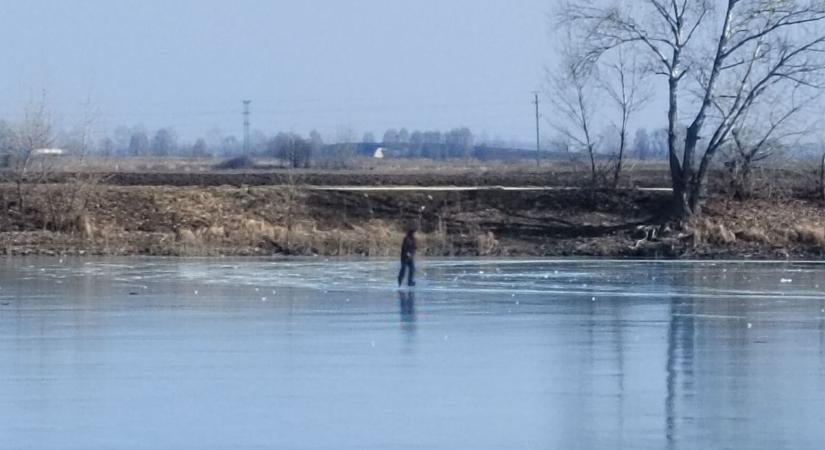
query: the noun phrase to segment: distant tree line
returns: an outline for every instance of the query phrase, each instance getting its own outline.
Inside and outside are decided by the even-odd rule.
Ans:
[[[365,133],[360,140],[348,133],[337,137],[336,142],[326,143],[319,132],[314,130],[306,135],[292,132],[279,132],[271,136],[257,130],[251,132],[248,156],[280,159],[283,165],[295,168],[307,168],[318,162],[327,165],[354,157],[372,157],[378,148],[383,148],[385,156],[391,158],[418,158],[438,160],[455,159],[504,160],[535,159],[535,151],[526,144],[495,139],[478,139],[468,127],[459,127],[445,132],[437,130],[409,130],[405,128],[392,128],[385,131],[379,140],[371,133]],[[87,144],[88,153],[111,157],[145,157],[228,158],[245,155],[242,140],[233,135],[225,135],[218,130],[213,130],[191,141],[183,141],[173,127],[164,127],[151,131],[142,126],[117,128],[112,134]],[[657,130],[650,133],[645,129],[639,129],[636,133],[630,157],[647,160],[664,159],[667,153],[667,130]],[[0,119],[0,153],[9,154],[17,141],[14,124]],[[71,148],[72,135],[56,131],[54,146]],[[558,159],[563,149],[549,144],[543,156],[548,159]]]
[[[384,134],[382,145],[389,149],[395,149],[398,157],[440,159],[460,159],[472,157],[475,146],[475,137],[468,127],[454,128],[448,132],[434,131],[423,131],[415,130],[411,132],[404,128],[398,130],[389,128]]]

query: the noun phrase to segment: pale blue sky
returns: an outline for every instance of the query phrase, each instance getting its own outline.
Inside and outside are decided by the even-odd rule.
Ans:
[[[545,67],[552,56],[547,17],[555,0],[307,0],[303,1],[205,0],[5,0],[0,10],[0,40],[4,43],[0,81],[0,117],[18,116],[24,104],[46,89],[56,119],[61,123],[75,122],[87,98],[100,109],[99,129],[109,131],[116,125],[174,126],[186,139],[215,127],[240,136],[242,98],[253,99],[253,128],[266,131],[289,130],[304,133],[315,127],[331,140],[341,128],[379,134],[389,127],[432,128],[471,127],[476,133],[531,141],[534,131],[531,91],[542,87]]]

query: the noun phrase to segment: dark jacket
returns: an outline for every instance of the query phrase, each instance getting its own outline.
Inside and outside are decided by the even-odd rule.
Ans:
[[[401,255],[401,260],[411,260],[414,258],[416,250],[416,241],[415,237],[411,235],[407,235],[402,242]]]

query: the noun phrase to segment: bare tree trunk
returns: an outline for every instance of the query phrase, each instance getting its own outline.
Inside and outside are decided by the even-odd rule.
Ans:
[[[735,197],[740,200],[743,200],[750,197],[752,192],[751,185],[752,164],[753,164],[751,156],[746,156],[743,161],[735,194]]]
[[[23,215],[24,209],[24,203],[23,184],[23,180],[19,178],[16,181],[17,201],[18,199],[17,207],[19,212]]]
[[[595,150],[592,145],[588,145],[588,153],[590,158],[591,168],[591,189],[595,189],[598,184],[598,170],[596,164],[595,154]]]
[[[737,2],[729,1],[721,33],[717,43],[717,47],[707,84],[704,88],[704,95],[702,103],[696,116],[686,132],[685,143],[682,165],[682,177],[687,185],[687,210],[688,216],[697,216],[701,214],[702,198],[704,191],[706,175],[710,162],[714,156],[715,148],[706,150],[702,158],[698,173],[694,169],[694,156],[699,143],[700,137],[707,115],[707,110],[711,107],[716,84],[722,71],[722,67],[726,57],[726,47],[731,34],[730,25],[734,7]]]
[[[820,193],[823,201],[825,201],[825,154],[823,154],[820,171]]]
[[[678,141],[678,99],[679,79],[671,74],[669,82],[669,99],[668,122],[668,152],[673,194],[673,214],[677,217],[686,217],[690,215],[686,195],[687,187],[682,175],[682,164],[679,159],[677,151]],[[674,55],[674,60],[678,60],[678,56]]]
[[[294,241],[293,236],[293,230],[297,221],[295,216],[300,212],[300,206],[299,204],[301,192],[300,180],[290,168],[287,174],[286,197],[286,208],[285,215],[286,223],[285,246],[284,250],[285,254],[289,255],[293,254]]]
[[[613,177],[613,190],[618,189],[622,170],[623,168],[623,161],[627,138],[627,119],[626,113],[623,112],[623,117],[620,136],[620,142],[616,165],[615,165]]]
[[[292,200],[289,200],[290,203],[287,210],[287,223],[285,241],[285,246],[284,250],[286,255],[291,255],[290,247],[291,249],[290,240],[290,236],[292,228],[292,208],[291,204]]]

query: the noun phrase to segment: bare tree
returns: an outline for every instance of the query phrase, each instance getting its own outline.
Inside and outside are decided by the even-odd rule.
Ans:
[[[210,156],[210,151],[207,143],[204,138],[198,138],[191,148],[190,156],[197,158],[205,158]]]
[[[148,135],[142,127],[136,127],[131,133],[129,138],[128,149],[127,151],[130,156],[146,156],[149,154],[151,146]]]
[[[97,110],[87,100],[82,119],[61,142],[62,146],[66,153],[61,162],[59,169],[63,171],[64,181],[61,185],[47,189],[42,196],[44,204],[44,226],[56,231],[81,231],[89,238],[92,233],[92,227],[87,215],[90,200],[103,178],[101,174],[88,170],[87,166],[94,138],[93,128],[98,116]],[[37,186],[45,188],[42,184]]]
[[[52,163],[51,158],[39,157],[38,153],[53,146],[54,136],[50,115],[46,106],[45,95],[41,100],[26,107],[23,119],[18,125],[7,150],[9,153],[11,177],[16,186],[17,200],[17,210],[20,214],[24,213],[26,208],[27,186],[30,181],[42,182],[49,172]]]
[[[776,98],[772,101],[763,103],[751,109],[742,117],[731,131],[731,139],[721,150],[726,160],[725,164],[731,176],[731,185],[735,198],[742,199],[749,197],[754,189],[752,175],[754,165],[773,157],[778,153],[790,147],[809,131],[809,124],[803,120],[798,120],[801,113],[816,100],[818,96],[808,96],[798,100],[793,93],[782,93],[781,96],[789,99]]]
[[[311,142],[294,133],[283,132],[279,132],[271,141],[269,145],[269,152],[274,156],[282,160],[288,168],[309,168],[312,155],[313,146]]]
[[[163,157],[173,155],[178,151],[177,133],[170,127],[165,127],[157,130],[151,142],[151,151],[154,156],[159,156]]]
[[[574,53],[569,52],[562,63],[558,72],[550,75],[550,81],[555,95],[550,97],[561,120],[553,123],[567,149],[575,149],[577,153],[583,153],[587,155],[590,167],[590,187],[596,187],[603,172],[597,160],[597,151],[598,141],[595,132],[595,91],[596,78],[594,74],[595,66],[577,58]]]
[[[595,61],[618,48],[629,46],[648,55],[651,72],[666,76],[668,89],[668,143],[675,212],[682,219],[700,213],[706,178],[716,153],[732,138],[733,130],[751,108],[770,94],[791,87],[817,89],[824,68],[825,36],[822,25],[825,20],[825,0],[727,0],[718,2],[707,0],[643,0],[627,6],[592,7],[589,2],[577,1],[567,3],[565,20],[577,24],[581,33],[579,37],[587,42],[584,59]],[[689,73],[694,78],[697,88],[689,103],[693,107],[680,155],[678,141],[680,102],[685,94],[682,83]]]
[[[466,158],[472,155],[474,147],[475,139],[470,129],[465,127],[450,130],[450,131],[445,134],[445,143],[447,156],[453,158]]]
[[[636,158],[640,160],[644,160],[650,157],[651,150],[651,146],[649,134],[645,128],[641,128],[636,130],[633,147],[633,152]]]
[[[399,141],[399,134],[398,130],[394,129],[387,129],[383,136],[382,144],[386,146],[397,144]]]
[[[619,113],[619,123],[614,123],[614,127],[618,130],[619,136],[612,176],[612,185],[614,189],[618,187],[623,167],[624,160],[629,141],[628,128],[633,115],[641,110],[650,101],[650,91],[644,88],[643,84],[646,80],[646,74],[640,67],[635,58],[626,58],[624,50],[620,48],[616,53],[615,61],[608,61],[604,65],[609,75],[603,77],[601,81],[604,90],[613,102]]]
[[[87,161],[93,140],[92,128],[96,115],[88,105],[82,122],[69,132],[55,133],[44,96],[44,98],[26,108],[23,119],[13,126],[3,127],[0,148],[9,161],[9,176],[16,186],[16,205],[8,210],[26,219],[28,225],[36,224],[52,231],[87,231],[91,228],[85,214],[93,189],[102,177],[86,169]]]
[[[573,41],[571,31],[564,49],[564,59],[557,72],[549,74],[553,93],[550,97],[555,106],[560,120],[552,124],[566,142],[579,153],[586,154],[589,161],[592,187],[605,182],[616,188],[619,183],[629,142],[628,130],[633,115],[642,109],[649,99],[649,91],[643,85],[647,74],[641,70],[635,58],[627,58],[622,49],[597,61],[590,61]],[[616,116],[604,112],[599,103],[600,98],[606,98],[615,106]],[[609,155],[613,160],[605,159]]]

